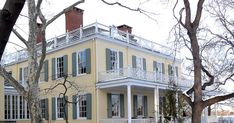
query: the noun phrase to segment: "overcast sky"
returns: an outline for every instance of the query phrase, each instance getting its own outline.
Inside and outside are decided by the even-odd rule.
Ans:
[[[117,26],[122,24],[126,24],[133,27],[133,34],[137,35],[142,37],[156,42],[161,43],[166,45],[168,38],[170,30],[175,22],[171,10],[172,6],[169,4],[163,4],[164,0],[133,0],[125,4],[131,7],[136,8],[141,1],[141,8],[146,10],[157,14],[156,16],[152,16],[156,21],[151,19],[144,15],[137,12],[130,11],[126,9],[122,8],[118,6],[110,6],[105,4],[99,0],[86,0],[85,3],[76,6],[84,10],[84,26],[95,22],[96,21],[103,24],[108,26],[113,25]],[[42,11],[46,14],[46,18],[50,18],[57,13],[62,10],[76,1],[77,0],[44,0],[42,7]],[[65,33],[65,21],[64,16],[62,16],[48,27],[46,35],[47,39],[60,35]],[[27,18],[23,15],[27,16],[27,7],[26,3],[23,11],[20,17],[17,21],[15,28],[23,35],[26,37],[28,31],[27,24],[28,26]],[[21,45],[22,45],[12,33],[10,40],[12,42],[16,42]],[[2,8],[6,0],[0,0],[0,7]],[[20,47],[13,46],[18,49]],[[12,45],[9,46],[12,47]]]

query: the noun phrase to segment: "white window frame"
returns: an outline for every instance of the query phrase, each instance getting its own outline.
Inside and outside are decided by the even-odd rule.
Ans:
[[[86,52],[86,49],[83,49],[76,52],[76,65],[77,69],[76,70],[77,76],[79,76],[87,74],[87,65],[86,68],[86,72],[84,73],[79,73],[79,66],[80,68],[78,60],[79,58],[79,54],[82,52]],[[85,63],[87,63],[86,58],[85,56]],[[87,55],[87,54],[86,53],[86,55]]]
[[[140,70],[143,70],[143,58],[141,57],[136,56],[136,68]],[[140,66],[139,63],[138,62],[140,62]]]
[[[121,113],[120,109],[121,111],[120,106],[120,94],[118,94],[112,93],[111,96],[111,105],[113,105],[113,101],[112,103],[113,99],[112,101],[112,96],[118,96],[118,101],[119,99],[118,104],[119,106],[117,110],[118,110],[118,116],[113,116],[112,111],[113,111],[113,107],[111,107],[111,110],[112,118],[120,118],[120,113]]]
[[[111,66],[110,70],[113,70],[114,71],[119,69],[120,68],[119,65],[119,51],[114,49],[110,49],[110,62],[112,63],[111,57],[111,53],[114,52],[116,52],[116,57],[117,57],[115,62],[117,63],[116,68],[113,69],[111,64],[110,68]]]
[[[156,71],[155,69],[156,75],[156,80],[160,80],[162,83],[163,78],[164,74],[163,76],[162,69],[162,62],[157,62],[156,67]]]
[[[58,65],[57,67],[58,61],[57,63],[58,58],[63,58],[63,65],[64,65],[64,55],[60,56],[59,56],[55,58],[55,78],[58,79],[62,78],[63,77],[58,77]],[[64,73],[64,68],[63,70],[63,75]],[[64,67],[64,66],[63,66],[63,67]]]
[[[82,119],[86,120],[87,118],[87,98],[86,94],[82,94],[78,96],[76,106],[77,104],[77,119]],[[86,101],[86,117],[80,117],[80,101],[81,101],[80,97],[84,98],[81,96],[84,96]]]
[[[144,96],[142,95],[137,95],[137,110],[136,108],[137,112],[137,117],[144,117],[145,112],[144,111]],[[142,115],[138,115],[138,108],[139,104],[138,100],[139,102],[139,97],[141,97],[142,107]]]
[[[64,120],[63,116],[62,118],[58,118],[58,98],[64,99],[62,98],[64,97],[55,97],[55,103],[56,115],[56,119],[59,120]],[[65,111],[65,107],[63,107],[64,109]],[[64,114],[63,114],[64,116],[66,115]],[[63,111],[62,113],[64,113]]]
[[[42,119],[45,120],[46,116],[44,117],[43,118],[43,114],[42,109],[44,109],[45,110],[44,114],[46,115],[46,109],[47,111],[46,106],[46,99],[40,99],[40,102],[41,114]],[[42,102],[41,104],[42,100],[44,100],[45,105],[44,103],[45,107],[42,107]]]
[[[26,86],[26,81],[28,77],[28,73],[27,74],[27,77],[25,79],[25,70],[27,67],[27,72],[28,72],[28,67],[29,66],[25,66],[21,67],[22,69],[22,73],[21,78],[22,76],[22,80],[21,84],[24,86]]]
[[[7,102],[7,109],[4,109],[8,111],[6,112],[10,114],[5,115],[8,117],[6,118],[4,114],[4,119],[7,120],[12,120],[27,119],[27,121],[30,117],[30,115],[28,119],[27,116],[30,114],[27,111],[27,103],[22,96],[15,94],[6,94],[5,96],[4,94],[4,99],[8,101],[4,101],[4,103]],[[18,116],[13,119],[13,105],[12,98],[13,96],[15,101],[14,103],[15,107],[14,105],[15,110],[14,108],[15,112],[16,111],[14,115],[16,116],[16,115]],[[20,96],[22,99],[22,113],[23,113],[25,114],[20,114]],[[20,118],[20,116],[21,115],[25,118]],[[6,95],[7,99],[5,97]],[[16,101],[17,99],[17,103]],[[17,104],[17,108],[16,106]],[[5,107],[5,104],[4,105]]]

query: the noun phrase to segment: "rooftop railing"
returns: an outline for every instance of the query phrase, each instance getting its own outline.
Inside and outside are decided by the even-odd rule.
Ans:
[[[68,32],[62,35],[55,37],[51,39],[47,40],[47,52],[54,50],[74,44],[83,41],[89,37],[94,35],[98,35],[108,39],[115,39],[115,40],[132,46],[137,47],[153,52],[168,56],[175,57],[175,53],[177,58],[179,58],[180,57],[178,51],[176,54],[175,50],[157,43],[153,41],[150,41],[141,37],[134,35],[128,33],[117,29],[115,26],[107,26],[97,22],[92,24],[79,28],[70,32]],[[20,61],[26,59],[28,54],[26,49],[24,49],[13,53],[7,54],[3,56],[1,64],[7,64]],[[37,46],[38,53],[40,54],[41,50],[41,46],[40,42]]]

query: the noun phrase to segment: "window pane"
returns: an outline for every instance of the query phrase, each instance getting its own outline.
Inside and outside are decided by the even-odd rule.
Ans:
[[[84,51],[80,51],[78,54],[78,58],[77,62],[78,60],[77,64],[79,65],[77,65],[78,69],[78,74],[81,74],[86,73],[86,66],[87,68],[86,63],[86,54],[85,49]]]
[[[143,110],[144,112],[143,107],[143,96],[137,96],[137,114],[138,116],[142,116],[143,114]]]
[[[112,97],[112,116],[116,116],[119,117],[120,115],[120,99],[119,95],[115,94],[113,94]]]
[[[58,57],[56,63],[57,61],[56,65],[57,63],[56,67],[57,66],[56,68],[57,72],[56,74],[58,79],[59,78],[63,77],[64,73],[64,69],[63,71],[64,66],[64,62],[63,59],[64,61],[63,57]]]
[[[64,118],[64,102],[63,98],[57,98],[57,118]]]

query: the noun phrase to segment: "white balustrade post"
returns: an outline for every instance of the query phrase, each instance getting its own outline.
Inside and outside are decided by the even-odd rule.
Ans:
[[[67,32],[66,35],[66,42],[68,45],[69,41],[69,32]]]
[[[95,25],[95,34],[98,33],[98,24],[96,20]]]
[[[82,39],[83,33],[83,28],[81,24],[80,27],[79,31],[80,35],[79,38]]]
[[[126,36],[128,45],[129,43],[129,35],[128,30],[126,34],[128,34]]]
[[[55,36],[54,41],[54,48],[57,47],[57,38]]]
[[[127,85],[127,102],[128,106],[127,104],[128,108],[128,123],[131,123],[131,116],[132,118],[131,113],[131,109],[132,111],[131,106],[132,108],[131,101],[131,85]]]

